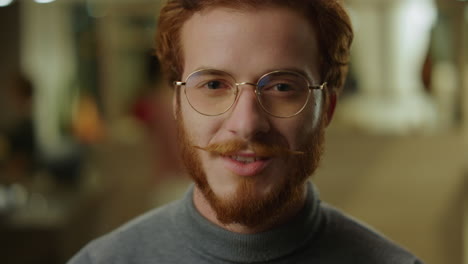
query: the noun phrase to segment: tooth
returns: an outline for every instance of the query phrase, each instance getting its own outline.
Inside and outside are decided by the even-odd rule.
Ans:
[[[249,157],[235,156],[231,156],[231,158],[237,161],[245,163],[250,163],[258,160],[258,158],[254,157]]]

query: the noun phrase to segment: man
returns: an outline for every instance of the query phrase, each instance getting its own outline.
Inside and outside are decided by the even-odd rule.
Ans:
[[[379,235],[320,201],[316,190],[307,180],[317,167],[323,147],[325,128],[332,118],[338,92],[343,85],[352,37],[350,22],[340,3],[334,0],[170,0],[161,11],[157,36],[157,52],[169,81],[175,89],[173,104],[179,131],[179,140],[185,165],[195,184],[183,199],[148,213],[104,237],[93,242],[72,259],[71,263],[355,263],[361,264],[372,263],[421,263],[416,257]]]

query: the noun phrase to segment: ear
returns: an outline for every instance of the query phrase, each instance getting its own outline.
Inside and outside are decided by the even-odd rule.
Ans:
[[[179,107],[177,98],[178,96],[178,87],[174,87],[172,99],[172,112],[174,120],[177,120],[177,111],[178,107]]]
[[[324,111],[325,117],[325,125],[327,126],[330,124],[334,114],[336,106],[337,100],[337,94],[334,90],[330,89],[332,90],[327,90],[326,97],[326,103]]]

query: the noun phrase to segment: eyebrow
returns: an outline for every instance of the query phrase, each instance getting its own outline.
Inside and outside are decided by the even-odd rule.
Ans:
[[[300,68],[296,67],[284,67],[286,68],[273,69],[269,69],[269,70],[264,73],[266,73],[279,70],[289,71],[297,73],[303,76],[312,84],[313,84],[315,80],[308,75],[306,71]]]
[[[192,72],[193,72],[201,70],[214,70],[221,71],[231,74],[230,71],[226,70],[227,69],[213,67],[205,66],[202,66],[198,67],[191,71]]]
[[[257,80],[263,75],[274,71],[283,71],[281,70],[295,72],[305,77],[312,85],[314,84],[316,80],[307,74],[306,71],[300,68],[296,67],[284,67],[280,68],[270,68],[262,73],[258,76],[257,77],[256,76]],[[216,70],[223,71],[227,73],[235,78],[233,74],[229,71],[225,69],[205,66],[200,66],[193,70],[192,72],[202,70]]]

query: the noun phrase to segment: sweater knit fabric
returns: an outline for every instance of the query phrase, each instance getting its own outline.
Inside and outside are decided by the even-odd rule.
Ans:
[[[73,257],[68,264],[107,263],[120,264],[127,263],[155,263],[159,264],[174,263],[275,263],[353,264],[422,264],[415,256],[369,228],[319,200],[318,193],[311,182],[309,183],[306,204],[297,216],[287,223],[275,229],[255,234],[241,234],[228,231],[210,222],[199,213],[193,203],[193,186],[189,189],[184,198],[148,212],[110,233],[91,242]]]

